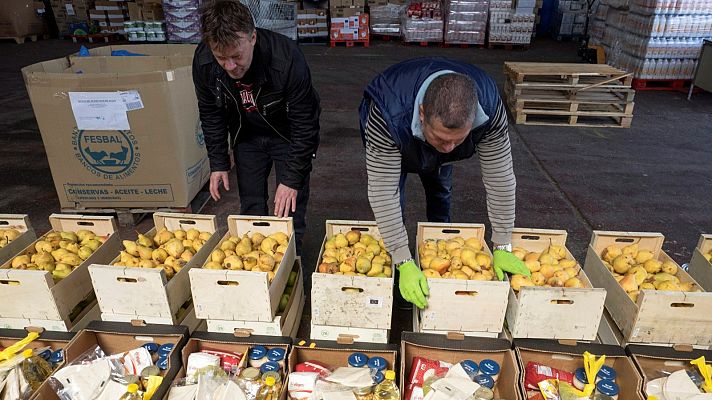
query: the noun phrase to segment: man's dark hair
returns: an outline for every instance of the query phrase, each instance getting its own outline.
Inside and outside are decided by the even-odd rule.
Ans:
[[[427,89],[422,103],[426,121],[431,124],[435,117],[439,118],[444,127],[450,129],[456,129],[465,127],[468,123],[472,123],[475,119],[477,100],[477,94],[474,81],[467,75],[456,73],[449,73],[437,77],[431,83]]]
[[[203,3],[200,13],[201,31],[203,39],[212,49],[219,49],[234,46],[238,40],[238,33],[251,35],[255,29],[253,17],[248,7],[236,0],[214,0]]]

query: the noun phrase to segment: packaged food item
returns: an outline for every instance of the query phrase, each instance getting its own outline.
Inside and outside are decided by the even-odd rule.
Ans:
[[[385,380],[375,387],[374,393],[373,400],[400,400],[400,391],[398,387],[395,382],[395,378],[396,376],[395,372],[391,370],[387,370],[384,375],[385,375]]]
[[[108,357],[108,361],[118,361],[124,368],[122,375],[139,375],[142,370],[147,367],[153,365],[153,359],[149,351],[145,347],[141,347],[125,352],[116,354]]]
[[[324,364],[317,361],[308,361],[295,365],[295,372],[313,372],[318,373],[322,377],[328,377],[331,373],[330,369]]]
[[[374,388],[370,386],[366,386],[368,387],[355,388],[353,389],[353,393],[355,397],[356,400],[373,400],[373,395],[374,397],[373,390]]]
[[[525,386],[529,389],[539,389],[539,383],[548,379],[555,379],[573,384],[573,375],[569,372],[561,370],[537,363],[533,362],[528,362],[525,368]]]
[[[583,390],[586,384],[588,384],[588,380],[586,376],[585,369],[583,368],[579,368],[574,372],[574,376],[573,385],[579,390]]]
[[[493,400],[494,398],[494,392],[489,388],[483,387],[479,387],[481,388],[477,389],[471,398],[471,400]]]
[[[444,376],[452,366],[452,364],[445,362],[432,360],[422,357],[413,357],[412,364],[409,377],[404,386],[406,391],[405,398],[407,400],[423,399],[423,385],[425,380],[433,376]]]
[[[349,356],[347,361],[349,366],[356,368],[361,368],[366,366],[369,360],[369,359],[365,354],[357,352],[353,353]]]
[[[495,383],[491,376],[487,375],[478,375],[474,377],[474,382],[480,385],[489,389],[494,389]]]
[[[294,372],[289,375],[288,386],[289,397],[294,400],[306,400],[310,398],[314,390],[319,374],[315,372]]]
[[[602,365],[596,377],[596,383],[601,380],[606,380],[615,381],[617,374],[615,370],[613,368],[606,365]]]
[[[265,373],[270,372],[275,372],[280,373],[281,369],[280,365],[277,363],[272,361],[268,361],[263,364],[262,365],[259,370],[260,370],[260,373],[264,375]]]
[[[596,384],[595,394],[599,394],[603,395],[608,396],[615,400],[618,399],[619,389],[618,385],[614,381],[608,380],[599,380]]]
[[[474,379],[478,374],[479,376],[479,367],[477,363],[475,361],[471,360],[464,360],[459,363],[459,364],[471,379]]]
[[[29,349],[23,352],[24,360],[20,363],[20,367],[23,376],[30,388],[32,392],[36,391],[39,387],[52,373],[53,368],[51,366],[46,360],[39,356],[33,354],[33,350]]]
[[[189,355],[186,368],[186,379],[189,381],[195,381],[195,375],[196,371],[208,366],[220,367],[220,357],[215,355],[202,352],[197,352]]]
[[[234,352],[229,352],[214,350],[204,348],[200,351],[203,353],[211,354],[219,357],[221,366],[227,373],[236,374],[241,360],[244,354],[240,353]]]
[[[145,368],[141,371],[140,380],[140,382],[143,387],[147,387],[149,378],[153,376],[159,376],[160,374],[160,370],[157,366],[153,365],[154,366],[149,366]],[[135,382],[131,382],[129,383],[133,383]],[[130,379],[133,380],[133,378]]]
[[[247,367],[241,371],[237,381],[238,386],[243,390],[248,399],[254,399],[256,396],[262,385],[260,378],[260,373],[258,369],[253,367]]]
[[[174,344],[170,343],[160,345],[157,352],[160,358],[161,357],[166,357],[170,354],[174,347]]]
[[[142,400],[143,398],[138,392],[138,385],[134,384],[129,384],[131,385],[128,385],[126,393],[119,398],[119,400]]]
[[[480,373],[491,376],[494,381],[497,382],[499,376],[500,370],[500,365],[495,361],[490,359],[486,359],[481,361],[479,365]]]
[[[285,357],[286,353],[285,349],[277,347],[270,349],[267,354],[267,357],[269,361],[278,363],[281,368],[284,368],[285,364]]]
[[[373,369],[379,371],[385,371],[388,366],[388,364],[384,357],[373,357],[368,360],[367,364],[368,368]]]
[[[249,366],[256,368],[260,368],[264,363],[268,361],[267,356],[267,350],[265,346],[258,345],[251,348],[248,353],[249,361]]]

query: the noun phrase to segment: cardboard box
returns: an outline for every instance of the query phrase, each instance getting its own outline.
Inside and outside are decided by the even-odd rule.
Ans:
[[[159,45],[151,44],[132,44],[130,45],[112,45],[92,48],[88,50],[91,56],[102,57],[110,57],[113,51],[121,51],[123,50],[148,56],[169,57],[175,57],[179,56],[192,57],[194,54],[197,46],[193,44],[163,44]],[[69,58],[77,57],[75,54]]]
[[[202,132],[200,128],[192,74],[192,55],[160,57],[85,57],[63,58],[34,64],[22,69],[25,81],[42,136],[61,206],[70,209],[124,207],[187,207],[208,179],[210,170]],[[98,101],[115,101],[117,92],[132,91],[140,97],[140,103],[135,99],[127,100],[133,110],[126,113],[129,129],[115,130],[116,126],[104,126],[107,130],[79,130],[68,95],[56,97],[56,93],[75,93],[89,96],[93,92],[109,93],[98,97]],[[118,116],[122,116],[121,101],[113,103]]]
[[[121,10],[121,7],[118,2],[101,0],[97,0],[94,2],[96,10],[102,10],[106,11],[113,10]]]
[[[296,338],[300,325],[305,302],[303,279],[303,272],[300,259],[296,259],[292,271],[297,272],[297,278],[285,310],[275,316],[271,322],[243,321],[207,320],[207,328],[208,332],[222,333],[230,333],[242,336],[260,335],[271,336],[283,336]]]
[[[168,368],[162,372],[163,381],[152,398],[161,399],[167,394],[174,379],[181,367],[181,351],[188,339],[188,332],[185,327],[177,326],[157,326],[135,327],[129,324],[95,321],[85,329],[77,333],[65,349],[65,364],[70,364],[86,352],[98,345],[108,355],[116,354],[132,350],[150,342],[156,343],[160,345],[169,343],[175,345],[168,357]],[[47,380],[39,387],[35,398],[46,400],[59,400],[59,398]]]
[[[36,239],[36,235],[30,223],[28,215],[24,214],[0,214],[0,229],[14,229],[20,232],[20,236],[0,249],[0,265],[11,259]]]
[[[705,311],[712,308],[712,292],[681,292],[644,290],[640,291],[636,303],[632,301],[603,263],[600,255],[607,246],[615,244],[621,247],[634,243],[639,244],[639,249],[652,251],[655,259],[662,262],[669,261],[675,263],[661,248],[665,237],[659,233],[626,232],[594,231],[588,250],[584,268],[594,286],[607,289],[606,307],[620,329],[628,343],[652,343],[667,344],[712,345],[712,337],[706,333],[712,326],[712,314]],[[677,277],[683,282],[691,282],[699,287],[696,281],[682,269],[678,268]]]
[[[104,265],[98,263],[90,266],[89,271],[102,314],[102,320],[125,322],[137,320],[152,324],[176,324],[181,321],[180,310],[188,307],[184,304],[191,301],[189,270],[194,267],[200,267],[204,263],[219,240],[218,228],[215,216],[207,215],[170,213],[153,213],[154,228],[144,234],[152,239],[160,229],[166,228],[171,231],[180,230],[197,229],[202,232],[210,232],[212,235],[186,265],[168,281],[164,269],[151,269],[114,266],[112,264],[119,260],[119,255]]]
[[[396,370],[398,367],[397,361],[398,349],[398,345],[388,344],[358,343],[359,344],[345,343],[337,343],[319,340],[313,341],[301,340],[291,348],[288,360],[289,372],[294,371],[296,365],[308,361],[317,361],[326,365],[331,368],[348,367],[348,357],[355,352],[361,352],[370,358],[375,357],[383,357],[387,362],[387,370]]]
[[[143,21],[142,7],[140,6],[136,3],[130,2],[132,3],[128,3],[128,6],[129,20],[134,21]]]
[[[711,252],[712,252],[712,234],[702,234],[695,249],[693,251],[693,255],[688,267],[689,274],[707,291],[712,291],[712,264],[703,256]]]
[[[563,339],[584,340],[595,340],[604,307],[606,296],[606,290],[602,288],[594,288],[580,265],[576,261],[577,276],[584,287],[576,288],[522,287],[518,294],[510,290],[507,311],[507,324],[514,338]],[[552,244],[564,247],[567,259],[576,260],[566,247],[567,231],[560,230],[514,228],[512,236],[512,245],[533,252],[542,253]]]
[[[56,283],[49,271],[17,270],[11,268],[11,259],[0,267],[0,297],[6,299],[0,303],[0,327],[11,329],[23,329],[28,326],[39,326],[48,330],[75,331],[77,323],[94,307],[94,295],[88,270],[88,266],[94,263],[105,263],[112,259],[119,252],[120,242],[114,217],[53,214],[48,218],[53,230],[49,232],[74,231],[87,228],[100,236],[107,236],[106,241],[88,258],[79,265],[65,278]],[[19,254],[36,254],[35,241],[22,250]],[[71,320],[70,315],[79,304],[85,304],[84,311]]]
[[[344,18],[361,15],[364,11],[364,7],[356,7],[351,6],[347,7],[339,7],[330,9],[330,14],[333,19],[335,17],[340,18]]]
[[[420,332],[435,331],[448,331],[491,334],[494,338],[502,330],[506,312],[509,292],[509,282],[428,278],[428,285],[431,293],[428,299],[428,306],[422,310],[417,310]],[[482,245],[482,251],[492,259],[492,255],[484,239],[485,229],[484,224],[461,224],[427,223],[419,222],[416,240],[418,250],[427,239],[441,240],[448,240],[457,237],[465,239],[474,238],[478,239]],[[420,252],[416,251],[416,263],[420,266]],[[463,315],[462,310],[468,310],[467,314]]]
[[[484,359],[490,359],[495,361],[502,367],[494,390],[495,398],[518,400],[522,399],[518,386],[521,374],[515,354],[511,347],[511,342],[503,339],[477,338],[466,337],[457,339],[451,339],[442,335],[407,332],[403,332],[401,343],[400,371],[401,381],[400,389],[402,398],[408,400],[412,398],[422,398],[422,389],[410,384],[411,371],[414,357],[422,357],[436,361],[442,361],[454,364],[468,359],[479,363]],[[416,397],[409,397],[414,391]]]
[[[522,371],[519,388],[525,399],[527,391],[525,384],[525,367],[530,362],[535,362],[549,367],[567,371],[573,374],[577,368],[583,367],[583,353],[587,351],[597,356],[606,355],[604,364],[613,368],[617,374],[616,381],[620,389],[619,399],[641,400],[645,399],[640,392],[642,379],[631,360],[627,357],[624,349],[618,346],[586,343],[570,343],[564,344],[551,340],[524,339],[514,340],[514,346],[520,368]]]
[[[390,330],[393,304],[394,278],[386,278],[337,275],[314,272],[312,276],[312,294],[311,298],[312,324],[311,339],[324,339],[324,329],[318,326],[327,326],[332,327],[329,337],[341,330],[347,335],[353,335],[348,330],[354,328],[375,330],[387,341],[388,335],[386,331]],[[352,221],[326,220],[326,232],[317,261],[322,261],[325,241],[337,234],[355,230],[369,234],[377,240],[381,238],[376,222],[370,221]],[[364,337],[359,337],[357,341],[362,341]],[[357,289],[347,291],[344,289]],[[318,330],[313,329],[316,325]]]
[[[641,377],[641,385],[640,389],[643,395],[650,399],[655,393],[648,393],[646,388],[650,381],[668,376],[672,373],[682,369],[693,370],[699,373],[698,368],[690,364],[690,361],[694,360],[700,357],[705,357],[708,364],[712,356],[712,351],[680,347],[637,345],[628,345],[627,351],[636,366]]]
[[[165,18],[164,10],[160,4],[147,4],[142,9],[142,15],[144,21],[163,21]]]
[[[22,38],[32,35],[40,35],[46,32],[42,17],[38,16],[34,4],[33,0],[6,0],[0,8],[0,38]]]
[[[294,231],[292,218],[246,216],[228,215],[228,231],[217,245],[216,249],[231,236],[240,236],[259,232],[266,236],[278,232],[285,232],[289,237],[288,248],[281,261],[275,270],[275,276],[270,284],[267,272],[257,272],[241,270],[215,270],[200,268],[195,268],[189,271],[192,294],[198,318],[231,321],[251,321],[272,322],[277,312],[280,299],[283,293],[296,258]],[[235,308],[236,301],[241,305]]]

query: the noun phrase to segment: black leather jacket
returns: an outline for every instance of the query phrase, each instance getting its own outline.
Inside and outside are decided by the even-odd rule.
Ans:
[[[311,82],[310,70],[302,53],[294,42],[282,35],[257,28],[257,42],[254,49],[253,62],[261,67],[255,71],[255,100],[260,114],[276,134],[291,143],[286,165],[288,170],[282,183],[293,189],[301,189],[312,167],[312,160],[315,156],[319,143],[319,116],[321,112],[318,95]],[[204,137],[212,171],[228,171],[230,167],[229,152],[240,132],[241,125],[239,107],[228,74],[219,66],[207,44],[201,43],[196,50],[193,62],[193,76]]]

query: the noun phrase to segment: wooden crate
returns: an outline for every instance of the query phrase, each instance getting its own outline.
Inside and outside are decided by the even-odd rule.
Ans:
[[[310,326],[310,338],[314,340],[320,340],[335,341],[343,343],[389,343],[390,329],[377,329],[369,328],[347,327],[321,325],[315,324],[312,319]]]
[[[37,319],[29,318],[0,318],[0,329],[26,329],[28,328],[45,330],[51,332],[77,332],[83,329],[90,323],[101,319],[101,314],[100,309],[95,299],[93,300],[73,319],[68,318],[60,320]]]
[[[15,229],[22,233],[21,235],[4,247],[0,249],[0,265],[10,260],[18,253],[28,246],[31,243],[35,241],[36,237],[35,233],[30,223],[29,216],[22,214],[0,214],[0,229]]]
[[[299,259],[296,259],[294,268],[298,273],[294,288],[290,299],[284,312],[275,316],[271,322],[207,320],[207,332],[222,333],[233,333],[240,336],[262,335],[267,336],[280,336],[295,337],[299,328],[305,303],[303,279],[303,273]]]
[[[694,249],[692,257],[688,267],[688,271],[690,275],[694,279],[700,284],[705,291],[712,291],[712,264],[704,258],[703,254],[706,254],[712,251],[712,234],[702,234],[696,248]]]
[[[607,290],[594,287],[578,263],[575,268],[579,271],[578,277],[585,287],[579,288],[522,287],[518,294],[510,290],[506,319],[513,338],[569,339],[582,340],[595,340],[604,308]],[[542,252],[552,244],[564,246],[567,259],[575,259],[566,247],[567,231],[561,230],[514,228],[512,236],[512,245],[529,251]]]
[[[190,261],[169,281],[163,269],[152,269],[116,266],[97,263],[89,267],[93,285],[102,313],[102,319],[106,321],[120,322],[143,321],[147,323],[166,324],[174,325],[180,322],[177,316],[179,309],[187,302],[191,301],[189,272],[191,268],[202,266],[219,240],[216,217],[211,215],[171,213],[154,213],[154,228],[144,234],[152,239],[161,228],[172,230],[179,230],[197,229],[202,232],[210,232],[212,235]],[[108,264],[118,261],[118,256]]]
[[[314,272],[312,276],[312,295],[311,299],[312,325],[312,338],[329,340],[340,332],[346,335],[359,335],[362,340],[364,336],[374,338],[373,333],[379,340],[383,336],[387,339],[391,324],[394,279],[370,277],[337,275]],[[318,258],[318,263],[322,258],[326,240],[339,233],[345,233],[353,229],[380,239],[380,235],[376,223],[372,221],[354,221],[326,220],[326,234]],[[357,289],[357,292],[345,291],[348,289]]]
[[[651,250],[656,260],[675,262],[661,249],[665,237],[660,233],[628,232],[594,231],[588,250],[584,268],[595,287],[605,288],[607,292],[606,307],[623,334],[627,343],[642,343],[702,345],[712,345],[712,337],[707,333],[712,326],[712,313],[707,312],[712,308],[712,293],[704,292],[687,293],[683,292],[641,290],[636,303],[632,301],[604,265],[600,255],[604,248],[613,244],[623,246],[637,242],[640,249]],[[679,267],[677,277],[683,282],[698,283]]]
[[[427,331],[432,333],[454,331],[479,336],[497,337],[498,333],[502,331],[507,307],[509,288],[509,281],[484,281],[435,278],[427,278],[430,291],[427,308],[421,310],[417,310],[420,331]],[[426,239],[448,239],[459,236],[465,238],[475,237],[481,241],[485,253],[493,257],[484,239],[485,229],[484,224],[465,224],[425,223],[419,222],[416,241],[418,249]],[[416,263],[420,266],[419,253],[416,251]],[[469,310],[465,315],[461,310]]]
[[[267,235],[278,232],[285,232],[289,237],[288,249],[279,265],[274,278],[270,284],[267,272],[260,272],[229,270],[214,270],[195,268],[190,270],[190,284],[197,317],[208,320],[273,322],[277,311],[280,298],[286,286],[291,270],[296,258],[296,251],[292,218],[241,216],[228,216],[228,232],[216,246],[217,249],[229,236],[240,236],[257,232]]]
[[[139,319],[134,319],[129,322],[134,326],[169,325],[175,326],[179,325],[187,327],[190,333],[192,333],[200,328],[204,321],[200,320],[196,316],[194,307],[191,302],[183,305],[183,309],[174,317],[177,321],[176,323],[170,322],[170,318],[150,317]],[[101,321],[112,322],[119,322],[124,323],[126,322],[124,317],[120,315],[110,314],[105,314],[101,313]]]
[[[469,337],[498,338],[502,333],[482,331],[457,331],[453,330],[431,329],[424,329],[423,326],[421,310],[416,307],[413,307],[413,332],[420,333],[442,335],[449,335],[458,334]]]
[[[93,300],[94,295],[88,268],[92,264],[110,262],[121,249],[120,240],[118,236],[115,220],[111,217],[53,214],[48,218],[52,228],[50,232],[61,231],[75,231],[88,228],[101,236],[108,236],[107,240],[87,259],[65,278],[55,284],[51,272],[43,271],[16,270],[11,268],[11,260],[0,266],[0,324],[11,324],[16,328],[23,328],[28,325],[17,326],[18,321],[31,321],[33,325],[42,325],[39,321],[44,320],[53,327],[62,327],[65,332],[73,329],[74,323],[69,320],[70,313],[80,302]],[[19,254],[34,252],[34,241]]]
[[[397,371],[398,349],[397,345],[365,343],[357,344],[348,344],[334,343],[330,341],[323,341],[309,342],[302,340],[297,342],[293,345],[288,358],[288,366],[290,372],[294,371],[297,364],[309,361],[316,361],[324,364],[333,369],[349,366],[348,361],[349,356],[355,352],[359,352],[365,354],[368,358],[381,357],[385,359],[387,363],[387,369]]]
[[[631,86],[632,76],[625,71],[601,64],[508,62],[506,62],[504,68],[506,77],[505,92],[508,106],[518,124],[611,127],[630,127],[633,115],[634,104],[633,99],[635,93]]]

